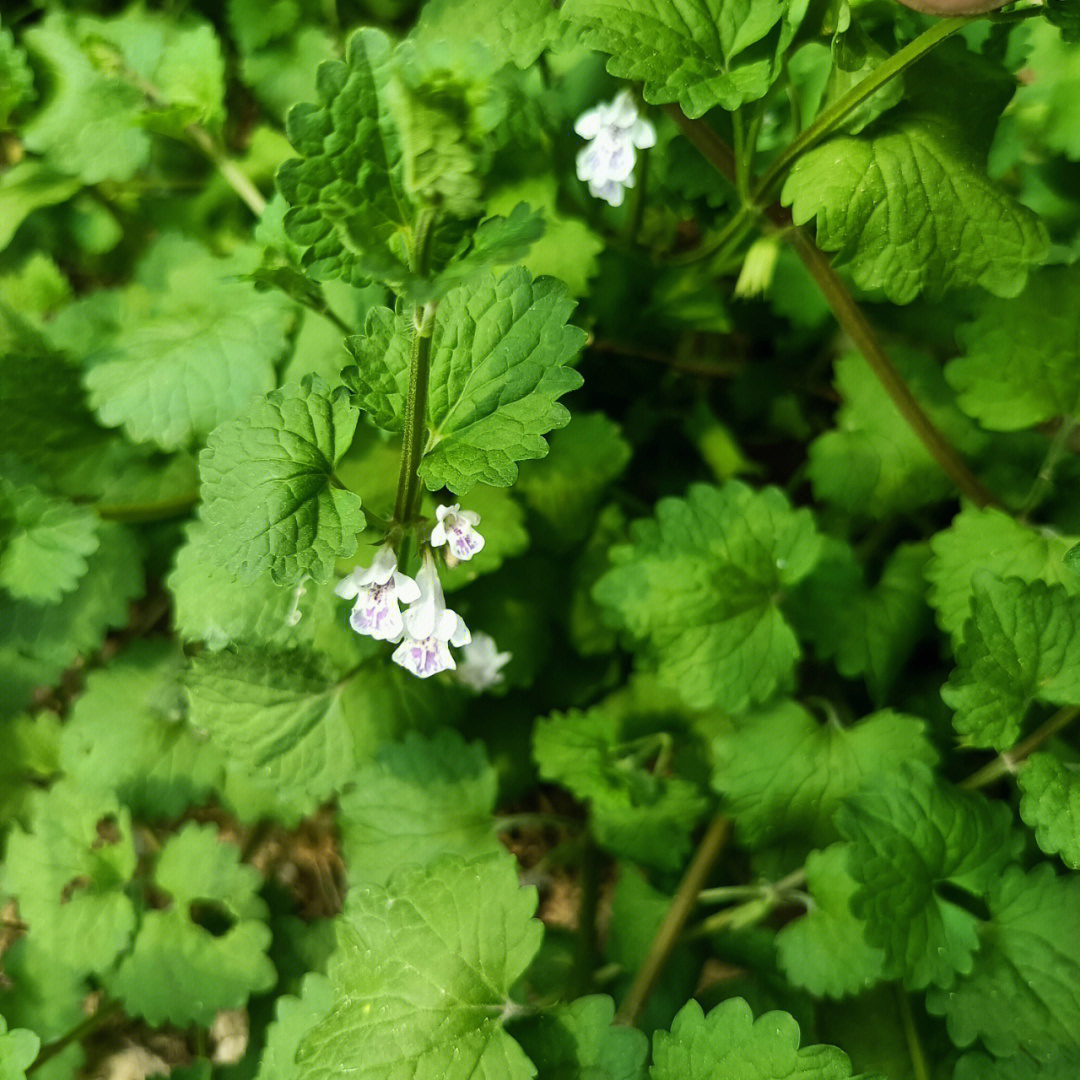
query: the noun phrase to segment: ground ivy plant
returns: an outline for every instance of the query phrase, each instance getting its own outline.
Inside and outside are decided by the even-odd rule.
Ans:
[[[1080,81],[1080,8],[1074,0],[998,4],[872,0],[41,0],[3,5],[0,31],[0,1080],[173,1076],[181,1080],[844,1080],[1071,1080],[1080,1075]]]

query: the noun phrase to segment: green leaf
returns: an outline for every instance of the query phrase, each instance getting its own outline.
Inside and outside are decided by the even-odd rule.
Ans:
[[[1080,1069],[1080,1055],[1069,1053],[1056,1055],[1051,1063],[1045,1064],[1025,1054],[1001,1059],[994,1059],[982,1053],[965,1054],[957,1063],[953,1080],[1072,1080]]]
[[[1027,29],[1026,39],[1027,51],[1024,67],[1033,76],[1023,80],[1018,87],[1002,125],[1015,125],[1031,142],[1046,150],[1062,154],[1073,161],[1080,159],[1080,104],[1071,89],[1080,75],[1080,49],[1053,26],[1038,21]],[[1056,9],[1076,8],[1072,0],[1055,0],[1043,9],[1049,20]],[[1070,17],[1075,21],[1075,12]]]
[[[286,161],[277,172],[277,185],[292,208],[285,215],[285,228],[289,238],[303,249],[303,266],[316,281],[339,277],[352,284],[363,286],[374,277],[402,280],[408,276],[402,234],[413,218],[402,185],[400,136],[385,97],[391,46],[386,34],[374,29],[364,29],[350,37],[345,61],[329,61],[318,67],[318,105],[301,104],[289,111],[287,128],[290,141],[301,157]]]
[[[544,217],[523,203],[519,203],[505,216],[487,217],[478,224],[472,234],[470,245],[463,253],[453,255],[448,265],[428,280],[413,278],[402,290],[403,296],[416,303],[428,302],[439,298],[451,289],[475,282],[494,266],[524,262],[533,244],[545,234]]]
[[[1013,300],[981,301],[974,320],[962,326],[957,335],[966,355],[949,362],[946,372],[964,410],[989,429],[1009,431],[1022,430],[1056,417],[1080,415],[1080,373],[1075,362],[1077,337],[1080,333],[1080,267],[1056,267],[1033,274],[1023,292]]]
[[[0,1015],[0,1080],[25,1080],[27,1070],[34,1061],[40,1048],[40,1038],[32,1032],[24,1029],[9,1030],[4,1017]]]
[[[950,896],[956,891],[982,898],[1015,854],[1017,838],[1011,832],[1011,815],[1007,806],[938,781],[926,766],[905,762],[897,772],[879,778],[874,787],[846,801],[835,818],[841,835],[852,842],[849,870],[859,885],[850,903],[854,915],[866,923],[866,942],[885,951],[886,977],[902,976],[909,989],[922,989],[931,983],[947,988],[972,970],[973,956],[980,945],[978,918]]]
[[[550,453],[542,462],[525,464],[521,470],[516,488],[527,506],[542,524],[540,535],[550,547],[560,551],[578,545],[588,536],[598,505],[608,485],[622,474],[630,460],[632,450],[617,424],[602,413],[577,413],[568,427],[553,434],[550,440]]]
[[[194,459],[186,454],[166,456],[146,446],[134,446],[117,433],[98,427],[85,402],[79,369],[53,353],[39,340],[0,361],[0,455],[11,457],[41,484],[78,499],[99,501],[114,509],[132,510],[138,518],[150,507],[152,511],[174,513],[194,503],[196,496],[197,479]],[[49,386],[49,394],[41,393],[41,386]]]
[[[342,391],[331,394],[317,376],[311,376],[270,393],[238,418],[216,429],[200,457],[204,501],[203,514],[210,528],[212,551],[234,572],[250,580],[267,570],[278,585],[296,585],[308,576],[321,583],[331,579],[335,560],[352,555],[365,524],[359,496],[334,485],[334,468],[350,445],[359,415]]]
[[[648,1039],[643,1032],[631,1027],[613,1026],[615,1009],[613,1001],[605,995],[591,995],[557,1006],[548,1012],[527,1020],[515,1028],[515,1035],[544,1080],[645,1080]]]
[[[1065,865],[1075,870],[1080,868],[1080,775],[1075,764],[1064,762],[1049,753],[1040,752],[1030,756],[1019,773],[1018,783],[1021,793],[1020,814],[1025,823],[1034,830],[1039,847],[1048,854],[1058,854]]]
[[[599,256],[606,246],[600,236],[580,219],[562,216],[558,208],[558,185],[555,175],[529,177],[497,190],[487,200],[486,205],[491,213],[510,216],[522,202],[543,212],[544,230],[520,261],[533,276],[550,275],[564,282],[572,295],[579,296],[588,292],[589,282],[600,271]],[[423,8],[424,14],[432,9],[430,3]],[[539,0],[545,7],[547,0]]]
[[[1015,296],[1022,291],[1030,268],[1044,260],[1048,249],[1047,231],[1038,217],[987,178],[984,166],[994,124],[1013,86],[1000,70],[961,49],[942,48],[918,65],[907,78],[913,100],[889,112],[858,135],[836,136],[798,158],[785,184],[782,199],[799,226],[816,217],[818,246],[837,254],[836,265],[848,273],[860,289],[880,291],[893,303],[906,304],[921,294],[933,300],[953,289],[979,285],[997,296]]]
[[[360,1080],[407,1077],[413,1080],[530,1080],[536,1071],[515,1041],[503,1029],[503,1019],[514,1011],[508,992],[536,954],[543,933],[541,924],[531,917],[537,904],[535,889],[519,889],[515,860],[503,854],[467,861],[451,857],[426,866],[399,869],[386,888],[365,885],[351,892],[345,917],[339,927],[339,947],[329,963],[335,1002],[332,1012],[302,1041],[298,1057],[304,1078],[319,1080],[339,1076],[346,1062]]]
[[[108,629],[126,625],[129,618],[129,602],[143,593],[144,583],[140,553],[132,535],[120,525],[101,521],[98,525],[99,548],[87,558],[87,569],[75,590],[65,594],[59,602],[44,607],[0,594],[0,683],[6,691],[0,701],[0,715],[20,709],[37,687],[52,685],[78,656],[99,648]]]
[[[262,575],[251,582],[236,578],[215,559],[210,531],[198,518],[189,525],[186,542],[177,550],[174,568],[167,581],[173,600],[173,624],[182,640],[202,643],[213,652],[234,645],[264,646],[280,650],[307,649],[323,655],[346,671],[376,652],[373,643],[357,635],[347,624],[347,612],[332,586],[308,581],[291,588],[275,584],[269,575]]]
[[[548,278],[533,280],[525,269],[515,268],[497,277],[489,273],[472,285],[459,287],[447,295],[437,308],[431,350],[426,447],[419,471],[431,491],[444,487],[461,494],[480,481],[495,486],[513,485],[519,471],[515,462],[543,457],[549,448],[542,436],[569,423],[570,413],[556,399],[581,385],[581,376],[568,366],[584,344],[584,331],[565,324],[575,306],[560,283]],[[381,428],[400,430],[403,426],[409,375],[410,316],[378,308],[369,318],[366,335],[350,339],[349,346],[364,376],[354,379],[357,402]]]
[[[1018,741],[1026,714],[1035,701],[1054,705],[1080,704],[1080,597],[1072,597],[1062,586],[1050,586],[1039,580],[1029,583],[1016,578],[1001,579],[982,572],[973,578],[972,608],[957,655],[957,667],[941,694],[947,704],[955,710],[954,727],[971,745],[1005,751]]]
[[[593,832],[598,843],[621,855],[668,870],[679,869],[690,849],[690,834],[709,806],[696,784],[676,776],[666,776],[664,766],[653,761],[670,760],[674,746],[670,717],[629,714],[603,704],[584,712],[575,710],[538,721],[534,731],[534,755],[541,777],[559,783],[590,805]]]
[[[183,722],[184,713],[180,678],[184,660],[181,652],[167,641],[134,641],[106,667],[90,673],[82,692],[76,699],[60,737],[60,763],[66,775],[86,786],[103,785],[115,791],[125,806],[142,819],[175,818],[190,806],[203,802],[219,783],[223,767],[222,757]]]
[[[110,991],[123,1001],[127,1013],[144,1017],[152,1027],[165,1024],[210,1026],[219,1011],[244,1008],[250,995],[268,990],[276,981],[275,969],[265,954],[271,939],[265,904],[257,895],[262,876],[252,867],[241,863],[238,847],[222,841],[215,826],[190,822],[167,841],[159,854],[153,876],[154,885],[171,899],[167,909],[145,912],[132,948],[108,983]],[[214,934],[195,920],[207,908],[209,917],[225,918],[229,925],[223,933]]]
[[[0,130],[9,127],[12,113],[23,103],[34,96],[34,80],[25,53],[15,42],[11,31],[0,27]]]
[[[312,1028],[329,1014],[334,1004],[334,992],[329,979],[319,972],[311,972],[304,976],[299,997],[284,995],[277,999],[275,1021],[269,1026],[256,1080],[304,1080],[304,1074],[296,1063],[296,1054],[301,1041]]]
[[[458,42],[486,47],[494,57],[507,58],[522,69],[530,69],[542,52],[557,42],[562,35],[558,11],[554,10],[548,0],[518,0],[510,5],[498,0],[431,0],[422,7],[413,35],[422,43]]]
[[[778,75],[783,55],[792,41],[808,5],[798,0],[611,0],[568,0],[561,11],[591,46],[609,54],[608,69],[614,77],[643,82],[645,99],[654,104],[678,103],[689,117],[698,118],[718,104],[730,111],[764,96]]]
[[[179,135],[189,123],[199,123],[217,129],[224,119],[225,63],[216,33],[210,24],[187,14],[161,14],[132,8],[111,20],[86,17],[79,20],[80,33],[93,43],[108,42],[119,50],[129,71],[153,88],[152,100],[156,107],[147,117],[147,125]]]
[[[720,1076],[737,1076],[742,1080],[843,1080],[851,1076],[850,1062],[845,1054],[836,1047],[817,1045],[800,1048],[800,1029],[794,1018],[787,1013],[776,1011],[764,1013],[755,1021],[749,1006],[742,998],[733,998],[719,1004],[706,1015],[696,1001],[689,1002],[675,1018],[670,1032],[658,1032],[654,1037],[653,1064],[650,1073],[651,1080],[707,1080]]]
[[[33,487],[17,487],[0,478],[0,584],[15,600],[28,600],[37,603],[54,603],[76,588],[88,567],[87,559],[98,549],[97,517],[91,510],[45,495]]]
[[[84,184],[129,180],[150,160],[151,140],[141,125],[141,114],[146,102],[143,93],[129,82],[104,74],[83,51],[73,18],[55,10],[22,36],[31,57],[44,71],[39,108],[20,131],[27,149],[44,156],[45,165],[58,172],[79,178]]]
[[[790,612],[799,636],[812,642],[820,657],[833,659],[838,671],[847,678],[863,677],[875,703],[886,700],[910,655],[930,623],[924,573],[930,553],[927,543],[900,544],[886,562],[877,583],[871,586],[851,546],[827,536],[819,563],[793,594]]]
[[[480,743],[467,744],[456,732],[442,728],[430,740],[409,732],[402,743],[385,746],[374,759],[355,772],[353,789],[339,800],[338,827],[342,850],[350,882],[385,885],[397,868],[410,863],[429,864],[441,855],[480,856],[500,851],[492,816],[499,782]]]
[[[80,350],[90,404],[105,427],[122,426],[133,442],[152,442],[166,452],[204,442],[214,428],[242,412],[254,398],[270,391],[276,384],[275,367],[288,349],[287,333],[293,320],[292,308],[278,292],[258,292],[252,284],[239,278],[251,261],[243,253],[217,260],[200,244],[171,233],[158,240],[138,262],[133,283],[112,293],[99,293],[64,314],[69,325],[82,326],[91,305],[110,304],[96,338]]]
[[[835,385],[843,400],[835,419],[836,429],[818,436],[810,445],[809,473],[815,497],[857,516],[876,518],[890,514],[906,513],[953,497],[954,487],[901,414],[861,354],[846,354],[835,363]],[[936,426],[953,445],[969,455],[981,450],[986,440],[958,409],[936,361],[918,352],[894,348],[890,354],[905,381]]]
[[[568,366],[584,346],[585,332],[565,323],[575,306],[561,283],[549,278],[532,280],[527,271],[517,267],[498,277],[488,274],[473,285],[448,294],[438,308],[432,352],[428,413],[428,439],[419,471],[430,491],[445,486],[455,493],[464,493],[476,482],[509,487],[517,477],[517,462],[542,457],[549,451],[542,435],[569,422],[569,413],[557,398],[581,385],[581,376]]]
[[[5,753],[0,762],[0,832],[5,830],[10,822],[16,820],[26,822],[34,793],[59,773],[59,748],[61,729],[59,718],[48,712],[43,712],[36,717],[18,716],[3,722]]]
[[[0,250],[6,248],[15,236],[20,226],[35,210],[65,202],[80,189],[79,181],[71,178],[38,161],[28,160],[19,163],[6,170],[0,178]]]
[[[735,480],[721,488],[692,485],[686,499],[664,498],[656,506],[656,518],[633,524],[630,544],[611,550],[612,567],[596,584],[593,595],[636,638],[646,640],[648,658],[657,663],[660,678],[692,707],[742,711],[789,685],[801,649],[781,610],[782,593],[807,575],[819,557],[821,542],[809,510],[794,510],[777,487],[755,491]]]
[[[1070,596],[1080,595],[1080,579],[1064,562],[1066,551],[1077,542],[1077,538],[1060,535],[1048,528],[1034,528],[997,509],[967,507],[956,516],[948,529],[938,532],[931,540],[933,555],[925,574],[930,585],[929,600],[936,613],[939,626],[959,645],[971,608],[975,578],[981,570],[999,577],[1015,577],[1027,582],[1042,581],[1050,585],[1061,585]]]
[[[922,720],[889,710],[879,711],[848,727],[842,727],[834,718],[823,724],[796,702],[784,701],[737,721],[734,727],[716,738],[713,745],[714,783],[735,821],[741,842],[755,848],[770,846],[795,837],[814,847],[823,847],[839,837],[834,819],[843,799],[874,787],[878,778],[892,769],[897,760],[911,760],[933,766],[938,758]]]
[[[777,936],[778,961],[792,984],[816,996],[841,997],[859,993],[878,982],[884,970],[884,952],[864,941],[864,927],[852,914],[850,903],[857,886],[848,869],[849,846],[845,844],[835,844],[822,851],[813,851],[806,860],[807,885],[814,902],[807,913],[785,925]]]
[[[1046,1063],[1080,1052],[1080,877],[1057,877],[1050,866],[1042,863],[1027,874],[1018,867],[1010,867],[994,880],[987,899],[991,917],[980,932],[980,946],[971,969],[950,992],[933,989],[926,998],[929,1011],[946,1017],[950,1036],[958,1046],[969,1046],[978,1037],[994,1055],[1007,1057],[1021,1052]]]
[[[301,797],[313,807],[341,789],[354,773],[357,757],[352,726],[361,710],[356,700],[363,692],[364,679],[356,675],[339,680],[324,662],[302,653],[274,652],[263,649],[242,649],[197,657],[185,678],[190,700],[190,723],[206,734],[222,756],[272,783],[285,796]]]
[[[8,838],[2,877],[2,891],[18,899],[20,917],[28,924],[30,941],[55,963],[81,973],[106,971],[129,942],[136,924],[135,908],[124,890],[137,868],[129,814],[107,790],[64,780],[34,797],[29,832],[16,825]]]

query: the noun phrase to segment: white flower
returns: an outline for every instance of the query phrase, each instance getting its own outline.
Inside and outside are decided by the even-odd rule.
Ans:
[[[599,105],[581,115],[575,123],[575,132],[590,143],[578,153],[576,165],[578,178],[589,185],[590,193],[614,206],[622,205],[625,189],[634,186],[634,171],[637,150],[655,146],[656,134],[653,125],[639,115],[634,99],[628,90],[623,90],[609,103]]]
[[[451,556],[460,561],[468,561],[483,549],[485,540],[474,528],[481,520],[479,515],[471,511],[461,511],[459,504],[439,505],[436,510],[437,522],[431,533],[430,542],[432,547],[439,547],[447,543]]]
[[[457,668],[456,677],[461,683],[478,692],[503,682],[504,678],[501,670],[512,658],[511,652],[499,652],[493,637],[479,631],[462,651],[462,664]]]
[[[335,594],[346,599],[357,598],[348,621],[355,631],[379,640],[398,641],[404,632],[403,618],[398,603],[409,603],[420,598],[420,590],[415,580],[397,570],[396,557],[389,546],[379,549],[369,569],[358,567],[335,586]]]
[[[457,668],[447,645],[464,646],[471,642],[471,635],[466,625],[459,615],[446,607],[445,600],[433,558],[429,549],[425,554],[422,566],[417,575],[418,597],[404,613],[404,639],[392,655],[394,661],[420,678],[426,678],[442,671]]]

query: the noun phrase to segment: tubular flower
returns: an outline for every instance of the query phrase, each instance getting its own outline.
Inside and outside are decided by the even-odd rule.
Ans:
[[[614,206],[622,205],[626,189],[634,186],[634,171],[637,150],[652,147],[656,141],[656,133],[652,124],[639,115],[633,96],[624,89],[609,103],[601,104],[579,116],[575,124],[575,132],[590,143],[578,153],[576,164],[578,179],[588,183],[590,193]]]
[[[442,671],[455,669],[457,665],[449,650],[448,645],[465,646],[471,641],[471,635],[465,623],[457,613],[447,608],[435,565],[430,550],[425,552],[423,564],[417,575],[418,597],[404,613],[404,638],[391,656],[394,661],[418,677],[427,678]]]
[[[430,542],[432,547],[439,547],[446,544],[451,555],[459,561],[467,561],[483,549],[486,540],[474,528],[481,520],[479,515],[471,511],[461,511],[459,504],[439,505],[436,510],[437,522],[431,533]]]
[[[404,632],[403,617],[398,604],[414,602],[420,598],[420,590],[415,580],[397,570],[396,557],[389,546],[379,550],[369,568],[358,567],[334,588],[338,596],[356,601],[349,618],[350,624],[356,632],[379,640],[398,641]]]
[[[478,632],[462,650],[462,664],[457,668],[456,677],[461,683],[473,690],[479,692],[503,682],[504,678],[501,670],[512,658],[511,652],[499,652],[493,638],[486,633]]]

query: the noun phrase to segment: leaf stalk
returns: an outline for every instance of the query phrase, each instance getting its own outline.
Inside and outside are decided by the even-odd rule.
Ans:
[[[633,1025],[641,1015],[664,968],[693,910],[706,879],[726,843],[730,830],[730,822],[724,815],[717,815],[709,826],[651,944],[648,952],[616,1014],[615,1023]]]

